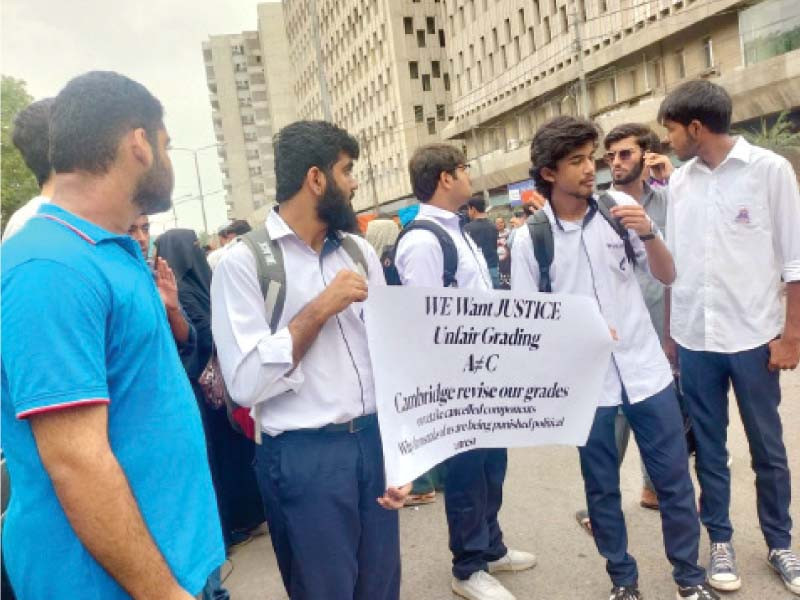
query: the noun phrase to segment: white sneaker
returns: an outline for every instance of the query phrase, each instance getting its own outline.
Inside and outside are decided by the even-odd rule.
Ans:
[[[454,577],[451,584],[452,591],[468,600],[516,600],[516,598],[496,579],[483,570],[473,573],[467,580],[461,580]]]
[[[503,571],[520,571],[532,568],[536,565],[537,560],[534,554],[515,550],[508,548],[506,555],[495,561],[488,562],[488,567],[489,573],[493,573]]]

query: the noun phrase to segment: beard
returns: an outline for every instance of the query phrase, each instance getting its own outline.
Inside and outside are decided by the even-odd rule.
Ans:
[[[627,185],[631,183],[640,179],[644,166],[644,158],[636,164],[636,166],[628,174],[623,176],[618,179],[614,178],[613,183],[616,185]]]
[[[142,214],[151,215],[168,210],[172,206],[171,198],[174,180],[172,170],[162,162],[156,152],[151,169],[141,177],[137,184],[133,199],[133,203],[139,208]]]
[[[351,203],[352,195],[349,199],[345,197],[344,193],[335,182],[332,174],[326,173],[328,183],[324,194],[320,199],[317,206],[317,214],[320,219],[328,225],[329,229],[337,231],[348,232],[355,232],[357,229],[357,219]]]

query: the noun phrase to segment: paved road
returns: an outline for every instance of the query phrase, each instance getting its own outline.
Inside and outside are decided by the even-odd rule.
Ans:
[[[534,552],[539,558],[539,565],[531,571],[514,574],[503,574],[499,577],[520,600],[598,600],[607,598],[610,585],[592,540],[574,523],[573,514],[583,503],[583,492],[576,452],[573,448],[549,447],[511,451],[501,521],[508,545]],[[745,437],[736,411],[732,410],[729,448],[733,458],[732,476],[733,484],[732,517],[735,529],[735,541],[743,584],[739,592],[724,597],[734,600],[786,600],[798,598],[788,592],[765,564],[765,548],[756,517],[754,479]],[[442,499],[431,505],[401,512],[403,574],[402,600],[455,600],[449,590],[450,564]],[[646,600],[671,600],[675,594],[669,566],[664,556],[658,514],[639,508],[640,479],[638,455],[633,444],[622,468],[623,502],[628,526],[630,551],[639,561],[640,586]],[[233,570],[226,582],[234,600],[282,600],[286,599],[268,537],[261,537],[238,550],[232,557]],[[784,399],[782,413],[796,499],[800,493],[800,371],[782,377]],[[791,509],[795,522],[800,524],[800,502],[795,500]],[[707,561],[707,539],[704,533],[701,545],[701,560]]]

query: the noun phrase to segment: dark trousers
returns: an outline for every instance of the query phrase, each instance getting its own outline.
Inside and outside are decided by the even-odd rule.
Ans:
[[[790,517],[791,485],[786,451],[782,437],[782,426],[778,409],[781,398],[778,372],[768,371],[769,349],[765,345],[751,350],[733,353],[700,352],[679,348],[682,385],[696,441],[696,470],[701,489],[701,520],[706,527],[712,542],[728,542],[734,534],[729,515],[730,495],[730,472],[727,466],[726,440],[729,420],[728,405],[728,389],[732,383],[748,442],[756,478],[757,510],[762,531],[768,548],[790,548],[792,522]]]
[[[356,432],[292,431],[273,437],[263,435],[263,445],[257,446],[255,468],[264,503],[271,539],[285,587],[292,600],[398,600],[400,584],[400,556],[397,512],[384,509],[375,501],[385,493],[383,459],[379,429],[376,419],[369,427]]]
[[[502,503],[503,484],[507,467],[507,449],[476,449],[453,456],[444,463],[445,475],[445,506],[449,530],[449,544],[453,557],[453,575],[459,579],[467,579],[475,572],[487,569],[487,562],[504,557],[507,551],[497,517]]]
[[[659,393],[635,404],[630,404],[624,391],[622,409],[634,434],[643,461],[654,486],[659,502],[666,555],[673,566],[673,577],[680,586],[697,585],[705,580],[705,570],[697,565],[700,530],[693,487],[688,468],[688,458],[681,414],[673,387],[670,385]],[[589,437],[585,446],[579,449],[579,453],[593,535],[598,551],[607,561],[607,570],[614,585],[620,586],[636,584],[639,578],[635,560],[627,551],[627,533],[621,505],[618,450],[615,441],[615,421],[619,407],[598,407]]]

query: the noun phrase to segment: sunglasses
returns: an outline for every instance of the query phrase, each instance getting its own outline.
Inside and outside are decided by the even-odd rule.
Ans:
[[[635,150],[633,149],[623,149],[618,151],[609,151],[604,154],[604,158],[607,163],[612,163],[617,155],[624,161],[630,160]]]

